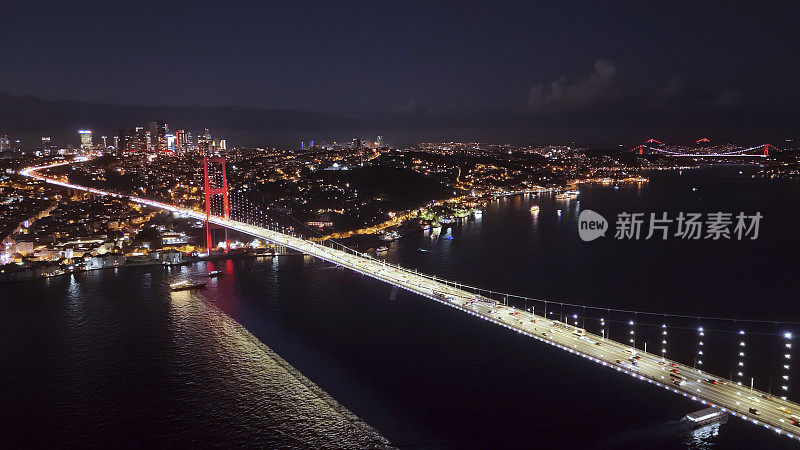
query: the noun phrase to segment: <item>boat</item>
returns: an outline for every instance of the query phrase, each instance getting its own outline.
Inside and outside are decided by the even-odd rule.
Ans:
[[[388,247],[383,245],[378,247],[377,246],[376,251],[378,253],[380,253],[388,251]]]
[[[206,276],[210,277],[214,277],[222,275],[223,272],[219,270],[212,270],[207,273]]]
[[[201,288],[206,286],[206,282],[187,280],[182,281],[170,284],[170,287],[172,291],[195,289]]]
[[[694,427],[702,426],[707,424],[724,420],[727,418],[728,413],[719,409],[713,407],[709,407],[686,415],[685,419]]]
[[[556,194],[555,198],[558,200],[569,200],[577,198],[579,194],[579,191],[575,190],[570,190],[568,191],[564,191],[566,192]]]
[[[381,232],[378,237],[379,240],[387,242],[390,242],[400,238],[401,236],[399,232],[395,231],[389,231],[385,232]]]
[[[530,212],[533,213],[538,213],[540,209],[541,208],[537,205],[534,205],[530,207]]]

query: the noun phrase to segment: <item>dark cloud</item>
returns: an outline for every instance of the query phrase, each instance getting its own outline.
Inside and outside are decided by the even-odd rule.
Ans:
[[[541,84],[533,86],[530,91],[527,103],[527,110],[534,112],[550,112],[557,113],[577,111],[584,109],[610,97],[614,80],[617,70],[614,62],[604,58],[599,58],[594,65],[594,71],[586,75],[580,76],[570,81],[566,76],[561,76],[550,84],[548,90]]]

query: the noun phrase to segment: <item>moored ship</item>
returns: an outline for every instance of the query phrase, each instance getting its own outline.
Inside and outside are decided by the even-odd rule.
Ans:
[[[705,425],[716,422],[722,421],[727,418],[728,413],[713,407],[709,407],[686,415],[685,419],[694,427]]]
[[[187,280],[182,281],[170,284],[171,290],[176,291],[183,290],[196,289],[201,288],[206,286],[206,282]]]

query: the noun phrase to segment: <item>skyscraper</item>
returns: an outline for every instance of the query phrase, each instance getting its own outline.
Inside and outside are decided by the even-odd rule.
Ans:
[[[198,150],[203,154],[208,154],[212,149],[212,142],[210,130],[206,128],[202,134],[198,138]]]
[[[188,149],[188,138],[186,130],[178,130],[175,134],[176,142],[176,146],[179,150],[183,151]]]
[[[90,130],[79,130],[78,132],[80,136],[80,146],[82,150],[91,150],[93,146],[92,131]]]
[[[7,135],[4,135],[0,136],[0,152],[2,152],[10,150],[10,143],[8,138]]]
[[[131,151],[136,152],[142,152],[148,150],[148,142],[149,138],[146,132],[143,127],[136,127],[134,131],[134,142]]]
[[[167,151],[167,141],[166,136],[168,132],[168,126],[163,120],[156,120],[148,123],[148,128],[150,136],[150,144],[147,150],[163,152]]]

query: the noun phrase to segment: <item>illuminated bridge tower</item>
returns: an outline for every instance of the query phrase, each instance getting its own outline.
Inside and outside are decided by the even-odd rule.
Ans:
[[[210,221],[211,215],[211,204],[212,196],[222,196],[223,204],[223,216],[226,220],[230,218],[230,212],[226,171],[225,157],[211,157],[203,156],[203,163],[205,203],[206,223],[206,241],[208,254],[210,255],[214,246],[212,239]],[[226,251],[230,251],[230,240],[227,234],[227,228],[225,228],[226,240]],[[211,166],[211,171],[221,169],[221,184],[220,186],[218,173],[212,173],[210,179],[210,164]]]

